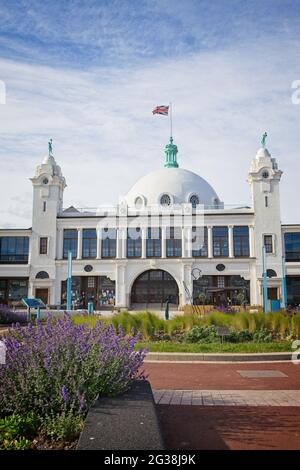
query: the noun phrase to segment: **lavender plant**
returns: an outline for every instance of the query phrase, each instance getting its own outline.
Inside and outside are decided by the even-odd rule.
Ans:
[[[19,312],[12,310],[9,306],[5,305],[0,305],[0,324],[6,324],[4,325],[15,323],[17,322],[22,323],[26,323],[27,319],[27,313],[23,311]]]
[[[45,416],[50,414],[71,411],[75,413],[84,413],[98,395],[112,396],[126,389],[131,381],[136,378],[145,378],[141,368],[146,354],[145,350],[134,351],[134,347],[140,335],[125,335],[121,327],[116,331],[112,325],[103,324],[99,321],[94,328],[90,328],[86,325],[74,325],[69,317],[63,319],[57,319],[49,318],[44,326],[39,323],[25,327],[16,324],[5,337],[6,350],[6,365],[0,365],[0,414],[5,415],[13,413],[19,413],[23,414],[32,410],[40,416]]]

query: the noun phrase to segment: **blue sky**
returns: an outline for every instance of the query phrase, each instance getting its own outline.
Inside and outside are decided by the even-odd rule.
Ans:
[[[241,1],[233,0],[129,0],[91,1],[75,0],[29,1],[0,0],[0,80],[6,84],[6,105],[0,104],[0,186],[1,190],[0,227],[30,227],[31,211],[31,184],[28,179],[47,151],[47,142],[50,137],[54,139],[55,158],[61,166],[68,185],[65,194],[65,206],[72,204],[87,207],[116,202],[141,175],[163,165],[163,147],[168,139],[168,119],[151,115],[152,107],[172,101],[174,108],[174,138],[179,148],[179,164],[198,173],[210,182],[225,203],[249,203],[250,193],[245,180],[250,163],[258,148],[261,134],[267,129],[269,136],[269,149],[284,172],[281,185],[282,217],[283,222],[300,222],[297,191],[299,175],[300,105],[291,104],[292,82],[300,79],[300,0],[282,0]]]

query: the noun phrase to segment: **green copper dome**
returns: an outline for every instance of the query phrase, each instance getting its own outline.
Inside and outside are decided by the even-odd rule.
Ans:
[[[174,144],[173,143],[173,138],[171,135],[169,143],[165,146],[165,152],[166,158],[165,162],[164,167],[171,168],[178,168],[177,157],[178,149],[176,145]]]

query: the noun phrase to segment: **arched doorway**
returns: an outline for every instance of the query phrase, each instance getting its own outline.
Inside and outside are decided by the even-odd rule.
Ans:
[[[148,270],[137,277],[131,289],[131,305],[140,304],[152,305],[156,304],[160,306],[164,304],[169,297],[171,304],[178,305],[179,293],[177,282],[175,280],[169,273],[163,270]]]

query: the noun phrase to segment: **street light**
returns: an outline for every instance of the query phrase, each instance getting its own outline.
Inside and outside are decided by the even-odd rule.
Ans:
[[[262,249],[262,253],[263,271],[263,288],[264,308],[264,312],[267,313],[268,313],[268,298],[267,279],[266,259],[266,252],[265,245],[263,245]]]
[[[67,310],[72,310],[72,252],[71,249],[68,253],[68,269],[67,288]]]

